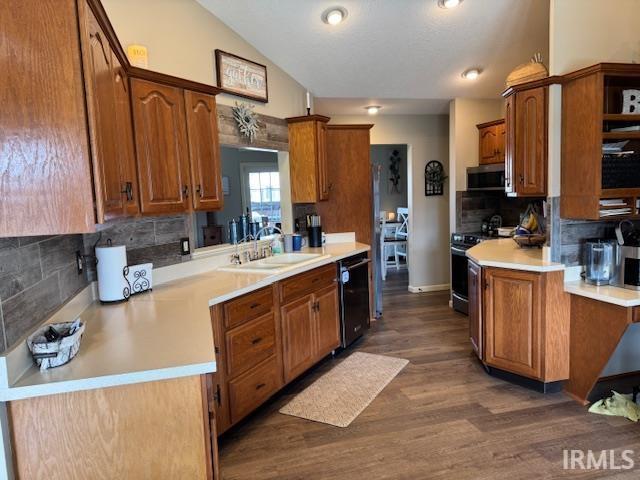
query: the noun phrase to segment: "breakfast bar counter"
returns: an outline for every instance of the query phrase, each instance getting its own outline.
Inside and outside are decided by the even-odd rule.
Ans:
[[[560,263],[550,261],[545,259],[543,253],[543,249],[537,248],[520,248],[512,238],[501,238],[500,239],[486,240],[466,251],[466,256],[477,264],[483,267],[493,267],[536,272],[546,272],[564,270],[564,265]]]

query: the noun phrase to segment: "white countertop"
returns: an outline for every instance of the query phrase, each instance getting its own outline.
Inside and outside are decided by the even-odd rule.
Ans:
[[[552,262],[543,258],[543,249],[537,248],[520,248],[511,237],[499,239],[486,240],[466,251],[466,256],[479,265],[485,267],[494,267],[537,272],[544,272],[564,270],[564,265],[560,263]]]
[[[215,372],[216,366],[209,307],[268,285],[280,280],[369,250],[369,246],[353,242],[326,245],[322,248],[304,249],[305,252],[321,253],[324,257],[276,274],[239,273],[214,270],[176,280],[154,287],[153,291],[132,297],[128,302],[106,305],[94,302],[79,315],[86,326],[79,353],[69,364],[41,373],[33,363],[17,379],[0,390],[0,401],[15,400],[38,396],[166,379]]]
[[[632,290],[614,286],[595,286],[587,284],[581,280],[575,280],[577,281],[565,282],[564,287],[565,292],[575,295],[587,297],[596,300],[625,307],[632,307],[640,305],[640,291]]]

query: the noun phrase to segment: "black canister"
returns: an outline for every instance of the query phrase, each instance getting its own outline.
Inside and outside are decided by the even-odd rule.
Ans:
[[[308,243],[309,247],[322,247],[322,228],[319,226],[313,226],[308,228],[308,238],[309,242]]]
[[[260,229],[260,223],[258,222],[251,222],[250,221],[249,226],[250,233],[253,239],[256,239],[259,231]]]
[[[241,241],[245,239],[250,233],[249,226],[249,216],[247,215],[242,215],[239,217],[238,224],[238,229],[239,241]]]

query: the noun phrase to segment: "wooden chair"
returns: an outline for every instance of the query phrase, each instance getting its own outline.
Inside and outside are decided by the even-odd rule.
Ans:
[[[406,259],[407,236],[402,233],[402,229],[406,230],[407,226],[406,221],[401,223],[395,222],[391,225],[387,225],[386,214],[383,218],[381,215],[380,255],[381,253],[381,272],[382,280],[386,280],[387,268],[395,266],[398,271],[400,267],[400,256],[404,255]],[[400,235],[397,234],[400,229]]]

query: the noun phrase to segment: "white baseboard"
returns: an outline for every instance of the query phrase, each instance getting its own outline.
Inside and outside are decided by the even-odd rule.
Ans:
[[[432,292],[441,291],[445,291],[450,289],[450,284],[441,284],[437,285],[413,286],[409,285],[408,291],[412,293]]]

